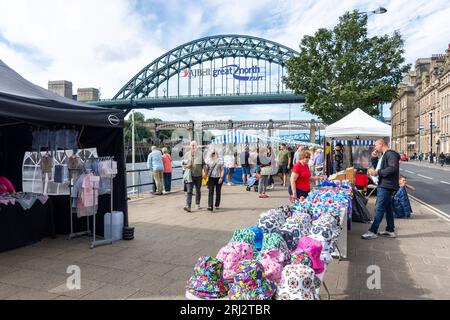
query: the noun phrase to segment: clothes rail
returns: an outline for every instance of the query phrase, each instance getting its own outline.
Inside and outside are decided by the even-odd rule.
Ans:
[[[91,243],[90,248],[92,249],[98,246],[110,244],[114,244],[113,229],[113,177],[114,175],[111,171],[109,175],[110,183],[110,238],[106,240],[105,236],[106,230],[104,230],[104,235],[103,240],[96,240],[96,220],[97,210],[93,206],[93,239]],[[95,160],[102,161],[110,161],[110,167],[112,171],[113,166],[114,156],[107,156],[105,157],[96,157]],[[95,202],[96,190],[98,195],[99,189],[95,188],[95,184],[94,182],[93,197]],[[96,177],[99,181],[100,177]]]
[[[73,181],[73,177],[72,179],[71,174],[69,174],[69,203],[70,211],[69,216],[70,214],[70,229],[71,231],[68,237],[70,241],[71,240],[78,237],[87,236],[91,236],[92,234],[91,230],[90,229],[89,216],[86,216],[87,229],[84,231],[78,232],[74,232],[73,215],[78,213],[77,212],[75,207],[75,210],[72,205],[72,191],[74,186]]]

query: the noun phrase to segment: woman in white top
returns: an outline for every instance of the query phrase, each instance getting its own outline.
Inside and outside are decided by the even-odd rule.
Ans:
[[[224,158],[224,162],[227,180],[227,185],[230,186],[232,185],[231,182],[232,177],[234,174],[236,166],[236,157],[234,153],[233,147],[227,146]]]
[[[208,168],[208,186],[209,190],[208,201],[208,210],[212,212],[213,210],[214,191],[216,191],[215,208],[219,210],[221,199],[221,190],[223,185],[224,169],[224,165],[223,161],[219,156],[217,151],[215,148],[211,148],[206,161],[206,164]]]

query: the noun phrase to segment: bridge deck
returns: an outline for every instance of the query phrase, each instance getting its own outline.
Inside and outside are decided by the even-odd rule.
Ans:
[[[214,95],[190,96],[149,98],[137,99],[134,100],[126,99],[91,101],[88,103],[99,106],[130,110],[135,109],[150,109],[176,107],[191,107],[210,106],[233,105],[271,104],[305,103],[305,98],[301,95],[297,95],[290,93],[268,93],[264,94],[258,94]]]

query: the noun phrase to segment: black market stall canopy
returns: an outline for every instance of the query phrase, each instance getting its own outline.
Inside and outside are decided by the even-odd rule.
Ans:
[[[26,80],[0,60],[0,176],[4,175],[11,181],[18,191],[22,191],[22,169],[25,153],[31,151],[32,143],[32,130],[42,128],[54,130],[68,128],[76,129],[79,134],[78,141],[80,149],[97,148],[98,157],[113,156],[117,164],[118,173],[114,181],[114,210],[123,211],[125,218],[125,226],[128,226],[127,201],[123,135],[124,115],[123,111],[89,105],[59,96]],[[54,226],[57,234],[68,234],[70,226],[69,216],[70,206],[67,194],[66,196],[51,196],[54,209]],[[99,205],[97,217],[100,233],[103,233],[103,215],[110,210],[109,199],[99,199]],[[81,221],[79,226],[74,227],[85,228]]]
[[[53,122],[67,124],[83,125],[97,127],[123,127],[123,112],[115,109],[103,108],[82,103],[62,97],[54,93],[40,87],[28,81],[6,65],[1,59],[0,61],[0,117],[33,121]]]

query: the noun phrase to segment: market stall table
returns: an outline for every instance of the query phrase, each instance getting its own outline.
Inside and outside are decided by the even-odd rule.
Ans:
[[[49,198],[46,203],[43,205],[40,201],[36,201],[32,207],[26,210],[18,203],[6,205],[4,204],[0,204],[0,252],[5,251],[32,244],[47,237],[56,238],[54,223],[53,203]]]

